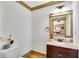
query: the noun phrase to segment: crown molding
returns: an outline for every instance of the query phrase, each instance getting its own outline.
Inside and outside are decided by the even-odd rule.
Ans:
[[[30,6],[29,6],[25,3],[21,1],[16,1],[16,2],[29,10],[32,11]]]
[[[40,9],[46,7],[53,5],[64,2],[62,1],[50,1],[52,2],[48,2],[34,7],[32,7],[32,11]]]
[[[53,1],[42,4],[37,6],[33,7],[28,6],[27,4],[22,1],[15,1],[24,7],[30,10],[31,11],[33,11],[46,7],[53,5],[64,2],[65,1]]]

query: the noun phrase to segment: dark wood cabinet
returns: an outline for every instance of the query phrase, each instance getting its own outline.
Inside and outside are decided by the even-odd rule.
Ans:
[[[78,50],[67,48],[60,47],[51,45],[47,45],[47,58],[78,58]]]

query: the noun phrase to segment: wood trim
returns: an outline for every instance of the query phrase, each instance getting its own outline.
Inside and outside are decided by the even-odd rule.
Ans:
[[[36,10],[46,7],[57,4],[62,2],[64,1],[52,1],[47,3],[45,3],[34,7],[33,6],[31,10],[33,11]]]
[[[53,5],[64,2],[65,1],[51,1],[37,6],[33,7],[32,8],[22,1],[15,1],[24,7],[30,10],[31,11],[33,11],[46,7]]]
[[[31,7],[29,6],[25,3],[21,1],[15,1],[24,7],[30,10],[31,12]]]

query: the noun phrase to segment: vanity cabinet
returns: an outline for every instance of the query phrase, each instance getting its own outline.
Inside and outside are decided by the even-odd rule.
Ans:
[[[47,58],[78,58],[78,50],[67,48],[60,47],[51,45],[47,45]]]

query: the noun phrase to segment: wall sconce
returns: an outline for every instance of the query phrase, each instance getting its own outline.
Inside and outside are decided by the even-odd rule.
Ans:
[[[63,5],[59,6],[58,6],[55,8],[61,9],[65,6]]]
[[[57,6],[55,10],[52,12],[57,13],[58,13],[66,11],[66,9],[65,5],[59,5],[61,6]]]

